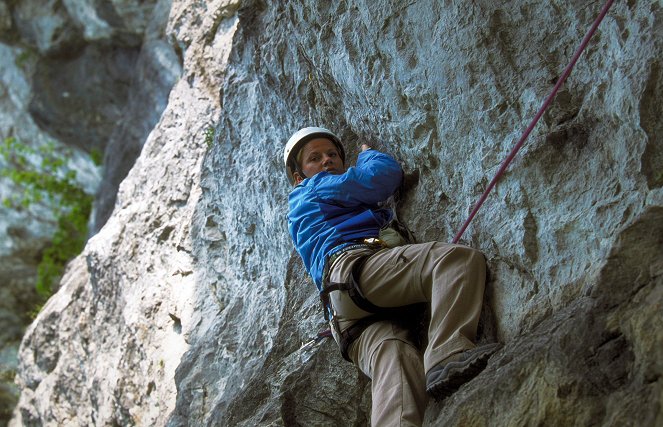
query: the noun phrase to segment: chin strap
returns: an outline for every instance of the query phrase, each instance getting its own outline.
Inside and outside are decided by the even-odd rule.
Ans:
[[[293,170],[297,173],[304,179],[308,178],[307,177],[303,172],[300,167],[297,161],[293,159],[291,159],[290,162],[290,169]],[[294,177],[293,175],[293,179],[294,181]],[[294,169],[293,167],[294,164]]]

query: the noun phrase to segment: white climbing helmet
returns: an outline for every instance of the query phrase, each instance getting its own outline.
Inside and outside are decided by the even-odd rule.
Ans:
[[[298,168],[296,161],[296,157],[299,151],[305,144],[313,139],[322,137],[330,140],[335,144],[338,149],[342,162],[345,163],[345,152],[339,138],[328,129],[320,127],[307,127],[299,130],[293,134],[286,144],[284,151],[284,163],[286,171],[290,184],[294,184],[294,179],[293,174]]]

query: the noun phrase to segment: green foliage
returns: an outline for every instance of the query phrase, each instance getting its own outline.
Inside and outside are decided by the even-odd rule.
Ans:
[[[15,138],[11,137],[5,139],[0,148],[0,153],[7,166],[0,171],[0,176],[9,177],[22,191],[22,195],[15,195],[3,200],[3,205],[17,209],[27,209],[34,204],[46,202],[54,208],[57,226],[50,245],[43,253],[39,264],[36,288],[40,296],[47,297],[52,293],[53,286],[60,278],[67,262],[81,252],[87,239],[88,221],[91,211],[93,197],[84,192],[76,181],[76,171],[69,169],[66,159],[71,151],[57,152],[53,143],[35,149],[19,141]]]
[[[25,48],[20,54],[16,56],[15,60],[15,64],[20,68],[26,70],[28,63],[33,61],[38,56],[35,50],[31,48]]]
[[[91,158],[93,162],[96,166],[101,166],[103,162],[103,152],[100,150],[95,148],[91,150],[90,155]]]
[[[205,137],[205,142],[208,148],[208,149],[212,147],[214,142],[215,133],[215,129],[214,126],[210,125],[205,129],[204,133]]]
[[[28,312],[27,313],[27,318],[31,320],[29,321],[34,321],[42,310],[48,299],[48,295],[39,295],[39,300],[35,302]]]
[[[2,369],[4,370],[0,370],[0,382],[13,383],[14,380],[16,375],[16,371],[14,369],[10,369],[6,370]]]

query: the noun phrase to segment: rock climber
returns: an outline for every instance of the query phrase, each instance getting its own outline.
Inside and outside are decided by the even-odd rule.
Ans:
[[[489,357],[499,348],[499,344],[474,345],[474,341],[482,304],[485,281],[485,260],[482,253],[467,246],[437,242],[408,244],[388,227],[394,216],[392,210],[380,206],[401,186],[403,171],[395,159],[364,144],[354,167],[347,167],[344,147],[337,136],[326,128],[308,127],[295,132],[287,143],[284,152],[286,173],[293,188],[289,196],[288,226],[294,245],[320,293],[324,310],[342,354],[372,380],[372,399],[371,422],[373,426],[404,425],[421,425],[429,394],[439,400],[445,398],[479,373],[486,365]],[[430,316],[426,347],[422,355],[416,346],[409,328],[402,321],[406,312],[398,309],[418,303],[429,304]]]

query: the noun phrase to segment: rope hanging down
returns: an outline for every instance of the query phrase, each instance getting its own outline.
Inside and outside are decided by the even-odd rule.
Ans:
[[[496,184],[520,149],[529,135],[551,103],[562,85],[571,72],[575,64],[584,50],[611,6],[614,0],[608,0],[590,29],[585,36],[576,52],[558,80],[552,91],[540,109],[508,156],[503,162],[496,174],[482,195],[458,233],[457,233],[452,242],[457,243],[484,202],[490,192]]]

